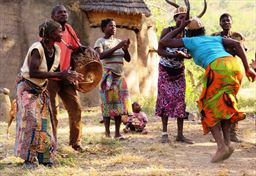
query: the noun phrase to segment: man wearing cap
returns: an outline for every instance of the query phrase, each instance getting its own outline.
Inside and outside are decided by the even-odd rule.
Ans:
[[[176,141],[183,142],[190,144],[194,143],[189,139],[185,138],[183,134],[183,121],[188,118],[188,113],[184,110],[186,110],[185,99],[185,87],[184,58],[191,58],[187,51],[184,47],[180,47],[174,48],[165,47],[158,50],[158,53],[161,57],[159,64],[158,90],[156,105],[156,115],[161,117],[162,123],[162,134],[161,143],[168,143],[169,141],[167,129],[168,121],[169,118],[177,118],[177,134]],[[178,19],[179,16],[186,16],[187,11],[185,7],[177,7],[174,13],[174,19],[176,23],[176,26],[168,27],[163,30],[160,38],[162,38],[168,33],[176,28],[180,25],[180,21]],[[182,38],[185,34],[185,30],[182,30],[175,38]]]
[[[221,23],[219,23],[222,29],[222,31],[220,32],[213,33],[212,36],[221,36],[226,38],[230,38],[241,42],[243,44],[244,40],[245,42],[245,39],[241,33],[237,32],[235,32],[231,31],[232,23],[232,17],[230,14],[226,13],[225,13],[221,15],[219,21]],[[238,127],[238,122],[231,124],[230,139],[231,141],[236,142],[241,142],[237,135]],[[235,48],[231,48],[225,47],[226,51],[230,53],[231,55],[236,56],[237,54]],[[247,50],[244,45],[244,49]]]

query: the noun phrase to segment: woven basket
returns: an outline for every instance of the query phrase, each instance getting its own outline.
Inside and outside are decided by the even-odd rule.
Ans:
[[[93,51],[92,49],[87,49],[83,52],[77,53],[72,54],[72,64],[75,71],[84,75],[84,80],[80,82],[77,82],[76,87],[77,90],[83,93],[86,93],[92,90],[97,87],[97,86],[101,80],[103,72],[103,67],[99,59],[95,53],[97,51]]]

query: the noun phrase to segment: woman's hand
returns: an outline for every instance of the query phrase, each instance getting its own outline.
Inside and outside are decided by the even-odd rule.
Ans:
[[[249,80],[253,82],[254,82],[256,78],[256,74],[254,70],[251,68],[250,68],[246,70],[246,75]]]
[[[178,25],[179,23],[178,27],[183,28],[185,28],[191,21],[191,19],[186,19],[186,15],[179,15],[176,20],[177,20]]]
[[[127,40],[123,40],[115,47],[118,49],[120,49],[124,47],[129,47],[130,41],[128,38]]]
[[[86,51],[88,51],[93,58],[97,58],[100,59],[100,56],[98,52],[92,48],[91,47],[87,47]]]
[[[130,40],[128,39],[124,41],[127,41],[125,42],[123,47],[121,48],[124,50],[128,50],[130,44]]]
[[[176,51],[177,57],[189,59],[191,59],[191,55],[182,51]]]
[[[68,80],[69,82],[74,83],[78,81],[83,81],[84,77],[83,79],[83,75],[75,71],[73,71],[69,69],[68,70],[62,71],[61,74],[61,78],[64,79]]]
[[[123,47],[122,48],[124,52],[124,57],[127,62],[130,62],[131,61],[131,57],[128,50],[130,44],[130,40],[128,38],[127,40],[123,40],[125,41]]]
[[[249,65],[253,68],[252,69],[256,70],[256,58],[254,61],[252,58],[252,63]]]

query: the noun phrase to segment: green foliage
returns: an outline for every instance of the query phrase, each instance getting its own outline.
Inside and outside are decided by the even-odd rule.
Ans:
[[[256,114],[256,102],[254,97],[252,98],[245,98],[239,97],[238,100],[238,108],[245,112],[251,112],[255,114]]]
[[[231,14],[233,19],[233,29],[237,31],[244,32],[251,32],[255,31],[255,25],[253,25],[255,22],[255,16],[252,14],[255,14],[255,1],[251,0],[238,1],[232,0],[219,0],[211,1],[207,1],[208,6],[207,10],[205,14],[202,19],[206,27],[209,31],[213,31],[212,30],[213,25],[218,27],[220,30],[219,23],[219,19],[220,15],[226,12]],[[173,21],[173,12],[175,8],[167,3],[163,0],[159,1],[160,0],[145,0],[150,9],[152,13],[152,18],[156,19],[156,24],[160,27],[159,30],[163,29],[166,25],[170,25],[170,22]],[[202,11],[203,7],[203,1],[194,0],[190,0],[191,7],[190,14],[192,16],[196,16]],[[184,7],[184,1],[180,0],[176,1],[176,3]]]
[[[196,101],[197,101],[201,91],[201,86],[204,70],[198,66],[191,60],[185,60],[186,74],[186,96],[185,98],[188,112],[189,111],[194,111],[197,109],[197,105]]]
[[[255,35],[256,27],[255,23],[256,19],[255,12],[256,10],[255,1],[251,0],[236,1],[234,0],[216,0],[212,1],[208,0],[207,2],[208,6],[206,13],[202,18],[202,20],[206,27],[207,35],[221,30],[221,27],[219,25],[219,17],[224,13],[231,13],[233,21],[232,29],[241,33],[245,36],[246,40],[245,43],[248,49],[247,56],[248,54],[248,58],[254,58],[254,54],[256,50],[255,39]],[[173,25],[173,12],[175,8],[167,3],[163,0],[145,0],[150,9],[152,13],[152,17],[155,21],[158,35],[159,37],[162,29],[170,25]],[[203,1],[194,0],[190,0],[191,7],[190,14],[192,16],[196,16],[202,11],[203,7]],[[184,0],[176,0],[175,2],[180,5],[184,6]]]

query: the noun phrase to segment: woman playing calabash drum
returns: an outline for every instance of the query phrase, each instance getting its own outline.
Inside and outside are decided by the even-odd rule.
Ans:
[[[62,72],[53,72],[59,67],[60,54],[60,50],[58,46],[53,43],[61,41],[61,27],[59,23],[52,21],[45,21],[39,28],[39,34],[42,40],[33,44],[29,49],[17,80],[17,118],[16,131],[15,154],[25,160],[25,165],[30,167],[35,165],[37,160],[41,164],[51,166],[53,161],[53,157],[56,150],[56,136],[52,135],[55,126],[53,122],[51,110],[49,104],[49,97],[46,90],[47,82],[47,78],[55,78],[66,79],[72,82],[78,80],[83,80],[82,75],[70,70],[66,70]]]
[[[233,57],[225,51],[223,45],[226,46],[236,48],[237,54],[242,60],[245,71],[247,77],[254,81],[256,76],[255,72],[250,68],[243,48],[240,43],[234,40],[220,37],[221,36],[205,36],[205,30],[203,24],[197,17],[186,21],[184,16],[181,20],[182,24],[176,29],[168,33],[165,37],[160,40],[159,45],[160,48],[165,47],[181,47],[185,46],[190,52],[196,64],[204,68],[205,68],[204,85],[198,104],[202,117],[202,124],[205,135],[210,131],[217,143],[217,150],[215,154],[212,158],[211,162],[218,162],[226,159],[230,157],[234,150],[230,145],[230,124],[243,119],[247,116],[245,114],[238,111],[236,96],[241,84],[242,78],[242,69],[238,58]],[[183,30],[188,24],[188,32],[190,37],[186,37],[181,39],[175,39],[174,37]]]

